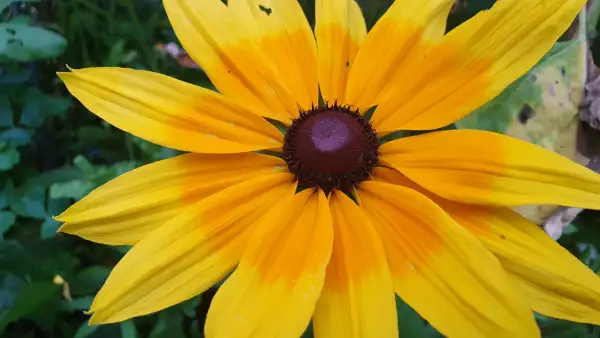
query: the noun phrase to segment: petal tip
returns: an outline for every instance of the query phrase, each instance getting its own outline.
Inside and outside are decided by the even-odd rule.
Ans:
[[[69,233],[66,229],[67,223],[63,223],[56,231],[58,233]],[[60,220],[59,222],[61,222]]]
[[[87,238],[78,233],[78,229],[77,224],[72,223],[74,222],[68,221],[69,222],[62,220],[63,224],[58,228],[56,232],[58,233],[74,235],[78,236],[87,240],[89,240],[89,238]]]
[[[56,75],[64,82],[72,76],[71,73],[72,72],[56,72]]]
[[[77,71],[77,70],[71,67],[67,64],[65,64],[65,68],[66,67],[68,71],[58,71],[56,72],[57,76],[62,79],[62,78],[66,76],[67,77],[71,75],[68,75]]]
[[[73,212],[69,210],[72,208],[66,208],[68,209],[64,211],[58,215],[52,217],[54,220],[59,222],[62,223],[72,222],[74,220],[73,217],[73,216],[78,214]]]
[[[90,311],[85,311],[84,314],[88,315],[92,314],[92,315],[88,321],[88,325],[93,326],[95,326],[103,324],[108,324],[108,322],[103,319],[98,317],[97,314],[94,313]]]
[[[131,318],[132,317],[115,316],[115,314],[110,312],[102,311],[107,309],[106,308],[98,310],[94,303],[92,305],[89,310],[84,312],[87,315],[92,315],[88,321],[89,325],[101,325],[115,323],[123,321]]]
[[[61,223],[65,223],[66,221],[64,217],[64,213],[61,214],[56,216],[52,216],[52,219],[56,221]]]

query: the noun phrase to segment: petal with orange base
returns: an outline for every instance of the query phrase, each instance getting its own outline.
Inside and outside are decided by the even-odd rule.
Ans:
[[[448,202],[441,205],[448,214],[478,237],[499,260],[520,293],[524,295],[526,301],[534,311],[553,317],[572,321],[590,323],[600,326],[600,277],[552,239],[540,228],[535,224],[508,208],[476,206]]]
[[[430,46],[429,50],[416,61],[407,63],[398,71],[399,77],[389,85],[385,96],[373,116],[374,126],[378,131],[438,129],[452,123],[482,106],[497,96],[509,85],[530,70],[552,47],[584,7],[587,0],[498,0],[490,10],[482,11],[449,33],[441,40]]]
[[[384,251],[378,233],[360,208],[349,198],[341,192],[332,192],[330,207],[333,219],[334,245],[330,263],[327,268],[325,283],[313,319],[313,328],[316,337],[337,337],[350,338],[369,337],[398,338],[397,317],[394,290]]]
[[[230,276],[219,290],[213,300],[208,314],[205,332],[207,337],[272,337],[276,336],[297,337],[303,333],[309,323],[324,282],[326,267],[330,258],[333,241],[332,222],[327,199],[322,191],[314,191],[309,189],[301,192],[293,197],[272,206],[271,210],[259,222],[256,233],[252,237],[235,272]]]
[[[254,10],[258,10],[257,0],[249,1],[232,0],[228,7],[220,0],[163,0],[168,17],[181,43],[190,55],[206,73],[212,82],[219,91],[257,114],[282,121],[287,122],[298,114],[298,99],[293,90],[295,86],[288,86],[288,82],[298,80],[278,71],[278,62],[273,62],[262,48],[264,30],[257,22],[253,14]],[[270,14],[279,16],[277,21],[290,18],[277,11]],[[268,34],[284,33],[286,26],[278,25],[279,31]],[[296,38],[305,38],[306,32],[302,31]],[[290,5],[278,4],[288,10]],[[281,43],[287,41],[287,37],[277,41]],[[254,4],[256,8],[250,8],[249,4]],[[290,0],[280,0],[286,2]]]
[[[275,157],[251,153],[221,155],[187,154],[149,164],[133,170],[118,177],[96,189],[55,218],[64,223],[59,231],[76,235],[91,241],[112,245],[134,245],[151,232],[168,222],[189,207],[196,204],[203,199],[232,185],[262,175],[285,171],[285,162]]]
[[[392,85],[399,82],[408,82],[412,81],[411,77],[406,75],[418,62],[422,60],[427,48],[440,40],[444,33],[448,14],[455,0],[396,0],[371,30],[362,44],[350,69],[347,87],[345,94],[345,102],[358,107],[363,111],[379,103],[382,97],[393,91]]]
[[[293,176],[282,173],[267,175],[235,185],[198,203],[149,235],[131,249],[113,270],[102,288],[96,296],[90,310],[93,315],[90,320],[90,324],[112,323],[155,312],[184,301],[199,294],[226,276],[238,262],[254,228],[253,224],[273,203],[294,193],[296,187]]]
[[[538,337],[539,333],[533,314],[509,283],[505,273],[498,261],[472,234],[455,222],[436,204],[418,192],[404,187],[378,182],[368,181],[361,184],[359,188],[361,206],[379,233],[385,250],[397,293],[409,305],[444,335],[452,337]]]
[[[202,153],[236,153],[281,147],[283,137],[276,128],[257,115],[252,114],[245,108],[215,92],[156,73],[131,69],[106,67],[81,69],[59,74],[69,91],[89,110],[117,128],[154,143],[179,150]]]
[[[475,204],[488,204],[508,206],[526,204],[553,204],[596,209],[600,209],[600,175],[562,156],[532,144],[503,135],[485,131],[469,130],[451,130],[398,139],[380,146],[381,163],[396,169],[424,188],[442,197],[459,202]]]
[[[337,102],[343,105],[348,74],[359,48],[367,34],[366,25],[360,8],[355,0],[317,0],[315,10],[316,17],[315,32],[319,56],[319,86],[324,99],[329,103]]]
[[[375,180],[396,184],[418,190],[428,196],[456,221],[479,238],[482,242],[498,259],[508,274],[509,279],[524,297],[528,305],[535,311],[548,316],[578,322],[600,324],[600,278],[592,271],[547,235],[540,227],[508,208],[471,205],[449,201],[434,195],[420,187],[395,170],[386,168],[375,168],[372,175]]]
[[[280,80],[289,88],[299,106],[305,110],[311,109],[313,105],[318,105],[318,74],[317,49],[313,33],[301,7],[297,0],[230,0],[229,5],[236,3],[248,4],[259,28],[260,34],[259,38],[260,50],[265,53],[269,60],[277,69],[280,75]]]

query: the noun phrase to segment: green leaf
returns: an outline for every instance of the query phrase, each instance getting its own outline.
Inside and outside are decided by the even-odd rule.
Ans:
[[[87,174],[93,174],[95,173],[95,169],[93,165],[83,156],[81,155],[77,155],[73,160],[73,164],[82,171]]]
[[[44,97],[44,108],[49,116],[64,116],[72,102],[72,99],[69,97],[64,97],[48,95],[46,94]]]
[[[60,294],[55,295],[38,306],[37,310],[26,316],[27,319],[33,321],[43,331],[51,331],[54,324],[57,320],[60,313],[60,307],[61,303]]]
[[[16,15],[12,17],[8,20],[8,23],[22,25],[27,25],[25,26],[31,25],[35,22],[31,15],[27,15],[19,14],[21,15]]]
[[[65,182],[57,183],[51,185],[50,190],[50,197],[54,199],[61,198],[70,198],[78,200],[85,196],[89,192],[95,188],[94,184],[88,180],[82,180],[78,179]]]
[[[167,316],[164,312],[159,312],[158,315],[158,319],[151,332],[149,337],[152,338],[157,338],[166,337],[168,329],[168,320],[169,320]]]
[[[19,124],[23,126],[34,127],[40,127],[44,121],[44,117],[43,113],[44,105],[43,101],[44,94],[38,89],[34,87],[27,87],[21,96],[22,108],[21,116]]]
[[[600,225],[600,211],[590,210],[585,210],[576,218],[573,224],[577,227],[577,231],[570,235],[560,237],[559,243],[564,246],[568,246],[569,242],[576,246],[576,250],[571,251],[581,253],[583,248],[586,246],[581,244],[591,244],[598,248],[600,248]],[[577,256],[581,259],[581,255]]]
[[[596,28],[598,24],[600,17],[600,2],[596,1],[590,1],[586,12],[587,22],[586,29],[589,35],[592,40],[597,33]]]
[[[54,297],[60,296],[60,287],[50,282],[34,282],[29,284],[24,285],[15,299],[10,309],[0,320],[0,332],[3,331],[7,324],[11,323],[36,312],[42,304]]]
[[[1,12],[13,3],[18,2],[37,2],[41,0],[0,0],[0,12]]]
[[[92,294],[98,291],[110,273],[111,269],[107,267],[103,266],[91,266],[81,271],[74,279],[71,284],[71,290],[74,295]]]
[[[111,248],[118,252],[122,255],[124,255],[129,251],[130,251],[133,246],[122,245],[119,245],[115,246],[111,246]]]
[[[20,162],[20,155],[18,151],[16,149],[12,148],[8,148],[2,149],[1,145],[0,147],[0,171],[6,171],[11,169]]]
[[[47,216],[45,205],[45,190],[43,186],[35,185],[31,185],[25,187],[11,202],[11,209],[21,216],[41,219],[45,219]]]
[[[34,72],[34,67],[24,67],[19,64],[15,63],[9,63],[3,67],[3,72],[1,77],[0,75],[0,83],[4,88],[11,89],[15,90],[20,88],[19,85],[21,85],[28,81],[32,76]],[[0,54],[0,62],[2,58]]]
[[[83,323],[82,323],[76,332],[74,336],[74,338],[84,338],[89,336],[97,330],[100,326],[90,326],[87,321]]]
[[[90,308],[92,304],[94,297],[92,296],[86,296],[88,297],[84,297],[76,298],[69,302],[67,300],[67,308],[71,311],[88,311]]]
[[[155,325],[150,333],[149,338],[185,338],[185,334],[182,329],[182,321],[183,317],[179,313],[172,311],[167,310],[158,313],[158,319]]]
[[[41,60],[56,57],[63,53],[67,44],[66,40],[60,35],[44,28],[6,23],[0,23],[0,56],[14,61],[27,62]]]
[[[16,216],[13,212],[9,211],[0,211],[0,240],[4,239],[3,238],[3,235],[14,225],[16,218]]]
[[[101,142],[105,142],[115,137],[112,128],[108,128],[94,125],[86,125],[81,127],[76,131],[78,139],[84,140],[86,144],[98,144]]]
[[[587,335],[588,330],[584,324],[579,324],[565,321],[550,319],[544,323],[540,323],[543,338],[581,338],[592,337]]]
[[[204,332],[203,328],[200,328],[198,324],[198,322],[196,318],[193,318],[189,323],[190,330],[189,331],[189,337],[204,337]],[[303,336],[300,338],[304,338],[304,334]]]
[[[0,132],[0,142],[7,142],[11,146],[16,147],[25,145],[30,142],[31,136],[31,132],[21,128],[13,128]]]
[[[9,205],[10,205],[15,193],[14,189],[14,185],[12,181],[13,180],[8,180],[4,185],[0,191],[0,209],[1,209]]]
[[[6,95],[0,95],[0,127],[12,127],[13,125],[13,111],[11,103],[8,96]]]
[[[4,277],[3,278],[0,284],[0,318],[2,315],[3,309],[9,308],[13,303],[23,284],[23,280],[15,275],[10,273],[5,273],[3,272],[0,276]]]
[[[69,200],[67,199],[49,199],[47,209],[48,216],[55,216],[60,214],[65,210],[67,209],[70,204]]]
[[[63,182],[57,182],[50,187],[50,198],[65,198],[80,199],[95,188],[120,175],[131,170],[136,166],[134,161],[119,162],[115,163],[110,166],[94,165],[87,160],[84,156],[78,154],[73,161],[75,167],[81,171],[84,176],[80,179],[76,179]]]
[[[309,325],[305,331],[302,335],[301,338],[313,338],[314,336],[314,332],[312,322],[312,320]]]
[[[596,258],[590,261],[589,267],[590,269],[598,274],[600,273],[600,257],[596,257]]]
[[[436,329],[431,326],[427,325],[424,331],[425,335],[422,337],[433,338],[443,338],[445,337],[436,330]]]
[[[80,169],[71,167],[72,168],[62,168],[50,171],[45,172],[27,181],[27,185],[39,185],[45,187],[49,187],[53,184],[59,182],[64,182],[76,179],[80,179],[85,177],[84,173]]]
[[[27,87],[20,97],[20,100],[22,104],[22,110],[19,124],[23,126],[34,127],[40,127],[44,122],[47,117],[65,114],[72,101],[68,98],[51,96],[44,93],[35,87]]]
[[[101,173],[102,178],[105,182],[116,177],[128,172],[132,170],[136,167],[136,163],[132,161],[124,161],[115,163],[108,168],[105,172]]]
[[[61,225],[62,224],[58,222],[51,218],[46,218],[42,224],[41,226],[40,233],[40,237],[43,239],[47,239],[55,236],[57,232]]]
[[[568,227],[565,227],[562,233],[562,234],[566,236],[576,233],[578,230],[576,226],[572,223],[571,223],[566,226]]]
[[[30,274],[29,273],[32,269],[26,266],[32,263],[30,259],[30,254],[18,241],[7,239],[0,244],[0,274],[9,273],[22,278],[29,278]]]
[[[595,246],[590,244],[584,243],[582,243],[580,247],[580,248],[583,252],[579,258],[584,264],[589,265],[590,263],[593,259],[593,257],[597,256],[597,250]]]
[[[398,322],[399,336],[405,338],[420,338],[426,336],[426,328],[427,326],[421,317],[409,306],[400,298],[396,295],[396,304],[397,308]]]
[[[137,330],[133,321],[132,320],[128,320],[126,321],[121,323],[120,327],[121,331],[121,338],[136,338],[138,337]]]
[[[176,150],[160,146],[149,142],[135,136],[131,136],[132,142],[140,149],[141,149],[144,154],[148,155],[151,160],[156,161],[169,158],[181,154]]]
[[[125,46],[125,40],[123,39],[119,39],[111,48],[108,56],[104,64],[104,66],[119,66],[122,62],[124,54]]]

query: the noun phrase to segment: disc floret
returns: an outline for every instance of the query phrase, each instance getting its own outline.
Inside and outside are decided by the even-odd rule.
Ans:
[[[373,167],[377,164],[379,155],[378,149],[379,145],[376,133],[372,126],[357,110],[353,110],[349,107],[335,104],[316,107],[308,111],[301,112],[298,118],[293,121],[285,136],[283,157],[287,164],[290,172],[297,177],[301,186],[320,187],[325,190],[338,189],[350,192],[352,187],[368,178]]]

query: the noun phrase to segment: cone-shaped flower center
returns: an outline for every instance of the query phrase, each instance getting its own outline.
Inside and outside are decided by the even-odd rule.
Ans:
[[[367,179],[372,168],[377,164],[379,144],[374,129],[358,112],[352,111],[345,107],[335,106],[319,107],[307,112],[302,112],[289,128],[285,138],[283,155],[289,169],[298,179],[301,185],[312,186],[318,186],[327,191],[335,188],[349,191],[353,185]]]

